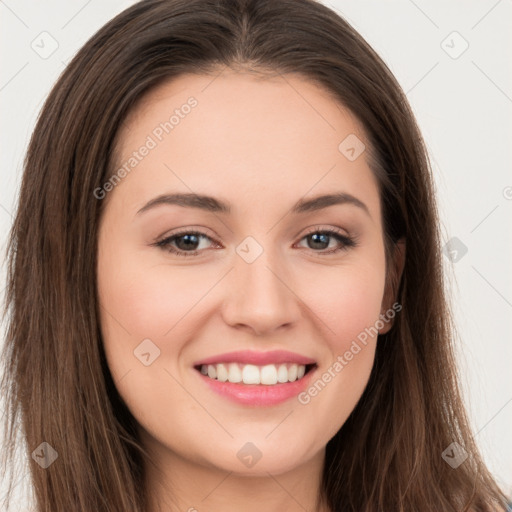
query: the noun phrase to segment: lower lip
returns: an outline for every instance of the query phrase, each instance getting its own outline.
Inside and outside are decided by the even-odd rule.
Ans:
[[[195,370],[204,382],[215,392],[220,395],[229,399],[234,402],[245,405],[262,406],[272,406],[286,401],[295,397],[307,387],[317,368],[313,368],[299,380],[292,382],[272,385],[238,384],[227,382],[222,382],[208,377]]]

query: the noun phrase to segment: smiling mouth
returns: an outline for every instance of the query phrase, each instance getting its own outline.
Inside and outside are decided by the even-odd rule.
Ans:
[[[285,363],[261,365],[245,364],[232,362],[230,363],[208,364],[200,365],[193,367],[198,371],[205,376],[213,380],[237,384],[258,385],[258,384],[270,386],[278,384],[283,384],[300,380],[313,369],[318,365],[314,364],[307,364]]]

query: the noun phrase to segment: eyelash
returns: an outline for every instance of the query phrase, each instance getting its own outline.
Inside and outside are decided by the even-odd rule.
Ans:
[[[333,229],[321,230],[316,227],[305,234],[300,240],[301,240],[313,234],[321,234],[330,236],[342,243],[342,246],[334,249],[319,251],[312,251],[321,255],[328,255],[348,250],[358,245],[356,239],[348,236],[337,230]],[[184,251],[174,248],[170,244],[177,239],[185,235],[194,235],[200,237],[204,237],[214,241],[211,237],[202,232],[193,230],[183,230],[150,245],[159,247],[172,253],[179,256],[195,256],[201,252],[197,250],[193,251]]]

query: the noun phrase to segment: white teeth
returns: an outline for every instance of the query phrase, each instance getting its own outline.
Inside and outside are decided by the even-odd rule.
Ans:
[[[230,363],[229,366],[228,381],[232,383],[238,383],[242,381],[242,372],[238,364],[236,363]]]
[[[250,364],[228,363],[220,363],[212,365],[202,365],[200,371],[204,375],[222,382],[253,384],[274,385],[280,383],[293,382],[304,377],[306,370],[306,366],[288,363],[276,365],[270,364],[263,366],[258,366]]]
[[[258,367],[254,365],[244,365],[242,372],[242,376],[244,384],[260,384],[261,377],[260,372]]]
[[[278,382],[283,383],[289,382],[288,381],[288,370],[286,365],[285,364],[281,364],[277,372],[277,378]]]
[[[218,364],[216,369],[217,371],[217,379],[222,382],[224,382],[228,380],[228,371],[225,366],[224,364]]]
[[[261,368],[261,384],[270,385],[276,384],[277,382],[277,371],[275,365],[270,364],[265,366]]]
[[[288,370],[288,380],[291,382],[295,381],[297,378],[297,365],[292,365]]]
[[[208,372],[207,370],[208,377],[215,379],[217,376],[216,368],[215,365],[208,365]]]

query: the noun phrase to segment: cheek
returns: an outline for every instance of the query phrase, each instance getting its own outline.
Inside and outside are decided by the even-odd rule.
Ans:
[[[366,387],[374,362],[377,334],[376,325],[379,319],[384,288],[384,261],[376,258],[363,265],[348,265],[335,272],[329,271],[329,279],[317,275],[316,283],[322,282],[327,283],[315,292],[309,292],[308,305],[322,320],[321,324],[326,351],[326,356],[321,362],[318,373],[308,389],[299,398],[299,402],[316,418],[324,418],[323,428],[330,436],[334,435],[352,412]]]
[[[164,272],[159,273],[156,269],[146,271],[139,266],[137,269],[124,268],[122,278],[111,280],[104,296],[113,309],[112,314],[135,336],[161,338],[176,325],[179,320],[200,300],[205,290],[179,270],[174,273]]]
[[[149,425],[154,421],[154,412],[161,409],[162,404],[172,399],[173,406],[185,412],[192,406],[165,369],[174,374],[174,366],[181,349],[180,340],[187,340],[182,327],[186,325],[187,313],[201,297],[201,291],[190,285],[186,272],[175,271],[170,279],[169,270],[160,265],[149,264],[135,251],[121,250],[113,238],[103,244],[98,263],[98,292],[100,303],[100,317],[103,345],[108,365],[118,391],[128,407],[139,423]],[[162,421],[170,422],[172,418],[169,411],[160,411]]]
[[[193,267],[177,266],[173,269],[166,265],[156,249],[136,247],[140,242],[130,241],[130,232],[123,235],[105,230],[104,236],[100,238],[100,248],[98,267],[98,287],[100,300],[109,314],[103,310],[104,325],[118,331],[125,340],[128,332],[134,344],[140,338],[162,338],[201,298],[207,288],[207,284],[201,287],[196,276],[197,271]]]
[[[368,275],[354,275],[347,279],[347,287],[340,292],[337,304],[337,316],[335,317],[333,329],[336,333],[332,339],[339,351],[347,350],[349,342],[357,338],[363,332],[367,329],[375,325],[380,312],[383,292],[383,287],[376,275],[373,279]]]
[[[191,283],[188,274],[177,269],[169,276],[169,270],[161,266],[148,267],[140,257],[127,253],[111,259],[107,257],[100,259],[98,272],[99,290],[99,297],[101,305],[101,322],[104,345],[114,368],[131,367],[134,362],[134,351],[143,340],[150,339],[160,350],[163,357],[164,342],[185,324],[187,312],[199,301],[204,291],[201,287]],[[173,346],[173,352],[180,348]]]
[[[352,340],[367,328],[374,326],[379,318],[383,298],[385,277],[384,262],[376,258],[364,264],[348,265],[335,269],[330,268],[322,271],[317,271],[314,280],[315,286],[303,289],[302,295],[310,308],[321,319],[324,333],[332,352],[339,353],[346,350]]]

